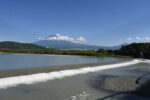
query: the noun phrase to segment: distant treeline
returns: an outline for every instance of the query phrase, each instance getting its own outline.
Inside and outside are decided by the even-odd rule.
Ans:
[[[6,41],[4,42],[0,42],[0,50],[42,50],[46,48],[44,47],[42,47],[34,44],[28,43],[22,43],[16,42]]]
[[[122,48],[113,52],[115,53],[113,54],[118,55],[124,55],[133,57],[138,58],[140,57],[141,59],[141,57],[146,58],[150,58],[150,43],[133,43],[131,44],[126,46],[122,46]]]
[[[0,52],[13,53],[23,53],[38,54],[51,54],[66,55],[76,55],[91,56],[120,56],[118,55],[114,55],[114,52],[111,50],[106,50],[102,49],[96,50],[60,50],[47,48],[43,47],[33,44],[24,43],[12,42],[6,41],[8,42],[0,42]]]
[[[146,58],[150,58],[150,43],[133,43],[131,44],[126,46],[122,46],[121,49],[115,50],[106,50],[102,49],[96,50],[61,50],[51,49],[39,46],[33,44],[29,44],[13,42],[1,42],[0,45],[0,50],[1,52],[14,53],[23,53],[40,54],[51,54],[68,55],[76,55],[93,56],[103,56],[126,57],[134,57],[138,58],[141,57]]]
[[[98,50],[99,51],[93,50],[60,50],[50,49],[36,50],[32,50],[20,49],[18,50],[1,50],[1,52],[12,53],[23,53],[38,54],[51,54],[66,55],[76,55],[91,56],[115,56],[113,52],[111,52],[108,50],[104,50],[104,52],[98,52],[100,51]],[[100,50],[101,51],[101,48]]]

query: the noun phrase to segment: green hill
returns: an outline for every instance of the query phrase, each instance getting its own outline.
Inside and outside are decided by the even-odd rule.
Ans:
[[[128,56],[137,57],[150,58],[150,43],[133,43],[131,44],[126,46],[122,46],[122,48],[118,50],[115,51],[115,54],[124,55]]]
[[[6,42],[0,42],[0,50],[40,50],[47,49],[44,47],[42,47],[34,44],[26,43],[13,42],[9,41],[4,41]]]

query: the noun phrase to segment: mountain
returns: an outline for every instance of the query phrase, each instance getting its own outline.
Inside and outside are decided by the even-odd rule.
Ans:
[[[26,43],[13,42],[9,41],[3,41],[5,42],[0,42],[0,50],[17,50],[15,49],[19,50],[17,49],[24,50],[34,50],[47,49],[44,47],[42,47],[34,44]]]
[[[62,40],[42,40],[38,41],[32,44],[30,43],[23,43],[8,41],[0,42],[0,50],[43,50],[47,48],[51,48],[63,50],[92,50],[103,49],[107,50],[109,49],[114,50],[119,49],[123,46],[127,45],[128,44],[123,44],[116,46],[109,47],[103,46],[97,46],[84,44],[74,43],[68,41]]]
[[[113,50],[120,49],[122,45],[126,45],[127,44],[123,44],[115,46],[109,47],[105,46],[101,46],[89,45],[85,44],[75,43],[63,40],[40,40],[34,43],[34,44],[45,47],[50,48],[52,48],[64,50],[93,50],[97,49],[95,50],[99,49],[103,49],[108,50],[109,49]]]
[[[117,50],[121,48],[122,46],[126,46],[130,44],[127,43],[124,43],[119,45],[108,47],[111,48],[113,49],[111,50]]]

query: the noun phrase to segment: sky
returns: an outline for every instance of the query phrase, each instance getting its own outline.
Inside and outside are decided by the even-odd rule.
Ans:
[[[0,41],[13,41],[24,42],[28,43],[37,41],[40,39],[45,39],[52,35],[60,35],[55,39],[65,39],[69,41],[81,42],[87,44],[110,46],[117,45],[122,43],[143,42],[150,42],[150,0],[0,0]]]

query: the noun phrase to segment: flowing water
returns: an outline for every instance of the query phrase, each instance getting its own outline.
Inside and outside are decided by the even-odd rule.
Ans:
[[[50,55],[24,55],[8,54],[0,54],[0,70],[4,70],[21,69],[30,68],[45,67],[60,66],[65,65],[82,64],[98,63],[102,63],[116,61],[120,61],[124,59],[119,58],[107,57],[103,57],[99,58],[95,57],[77,56],[67,56],[63,55],[65,56],[54,55],[48,56]]]
[[[20,78],[21,77],[16,77],[16,81],[12,78],[11,79],[9,78],[0,79],[0,86],[4,86],[5,87],[0,89],[0,100],[117,100],[119,97],[119,100],[128,100],[124,98],[128,97],[128,95],[126,94],[121,94],[113,95],[114,93],[106,91],[99,89],[92,84],[94,83],[99,84],[97,80],[101,80],[103,76],[107,75],[114,76],[135,76],[137,77],[142,75],[145,73],[136,71],[137,70],[143,68],[149,68],[150,64],[146,63],[140,63],[136,61],[129,59],[131,61],[127,61],[127,59],[117,58],[106,58],[80,57],[82,58],[75,56],[69,56],[70,58],[83,59],[87,59],[81,61],[88,61],[82,63],[88,63],[94,61],[94,63],[101,62],[101,63],[106,62],[113,62],[111,63],[113,64],[96,66],[92,68],[83,68],[79,70],[71,70],[71,73],[65,72],[66,71],[60,72],[60,71],[55,73],[53,77],[51,73],[47,73],[42,76],[41,74],[34,74],[38,76],[33,76],[32,77],[27,75]],[[10,56],[19,56],[21,60],[21,56],[27,56],[27,58],[25,57],[24,59],[30,58],[30,60],[34,60],[38,57],[37,56],[29,55],[7,55]],[[135,96],[136,95],[130,95],[131,100],[139,100],[137,99],[145,100],[143,99],[148,100],[147,98]],[[11,83],[15,84],[17,80],[24,82],[24,84],[20,83],[16,85],[16,86]],[[51,60],[53,58],[53,56],[45,56],[47,57],[46,58],[50,57]],[[114,65],[113,61],[118,61],[117,65],[116,62]],[[16,67],[15,69],[18,68],[25,68],[23,67]],[[32,63],[30,66],[32,65],[37,66]],[[14,68],[10,68],[10,64],[8,64],[10,69]],[[41,80],[43,81],[38,81],[35,79]],[[22,60],[23,63],[26,60]],[[66,61],[65,64],[69,64]],[[123,60],[125,61],[120,63],[120,61],[124,61]],[[43,58],[45,57],[41,56],[39,56]],[[33,80],[37,82],[35,82],[31,81]],[[93,60],[93,59],[97,59],[98,60]],[[68,57],[64,56],[64,58],[66,57],[67,58]],[[13,64],[17,66],[17,64]],[[55,76],[59,75],[59,77]],[[57,55],[58,59],[59,59],[60,55],[59,58]],[[72,73],[75,72],[74,74]],[[4,85],[2,84],[5,83]]]

